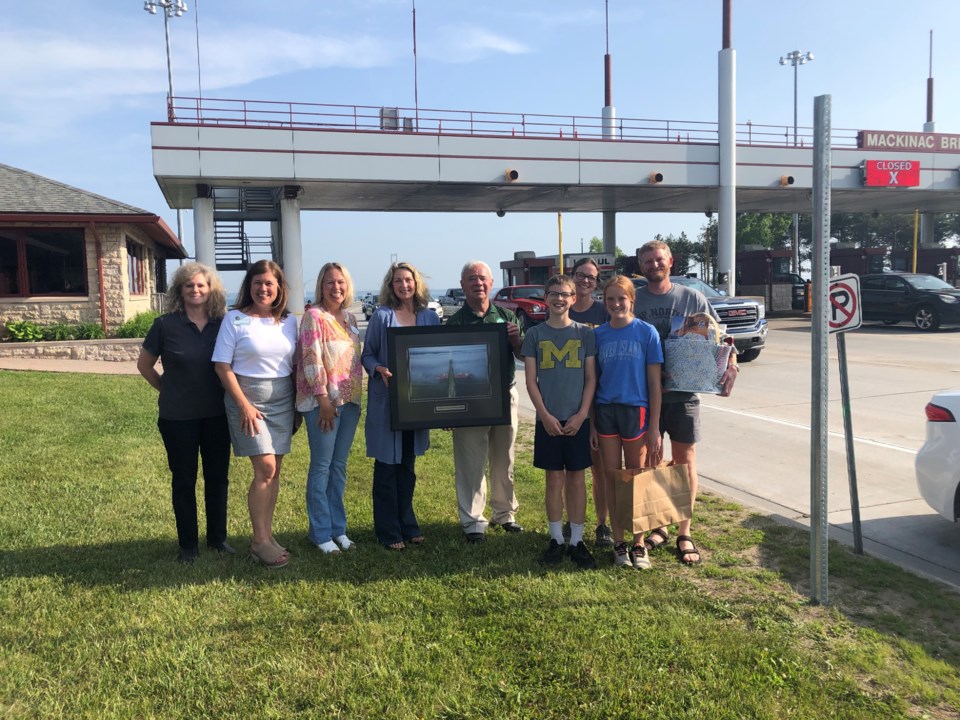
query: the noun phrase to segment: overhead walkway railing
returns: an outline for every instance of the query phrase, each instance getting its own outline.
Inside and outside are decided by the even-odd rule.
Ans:
[[[210,98],[173,97],[168,108],[168,120],[174,123],[229,127],[314,129],[533,138],[604,139],[603,118],[594,116],[535,114],[329,104]],[[718,142],[718,125],[714,122],[626,118],[615,118],[614,138],[622,141],[714,144]],[[792,126],[766,125],[749,122],[737,125],[737,143],[743,145],[812,147],[812,128],[799,128],[795,141]],[[857,130],[833,129],[833,146],[856,147]]]

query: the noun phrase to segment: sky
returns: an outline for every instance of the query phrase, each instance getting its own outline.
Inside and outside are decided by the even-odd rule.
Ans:
[[[378,106],[414,107],[413,1],[417,20],[417,92],[421,108],[600,116],[604,98],[605,0],[203,0],[187,0],[188,13],[170,21],[174,91],[179,96],[224,98]],[[167,80],[163,17],[144,12],[142,0],[44,0],[40,2],[5,2],[0,34],[0,162],[157,213],[175,230],[177,214],[167,206],[152,173],[150,121],[164,121]],[[832,95],[832,128],[920,131],[925,120],[930,33],[932,29],[936,132],[960,133],[960,54],[951,51],[951,35],[960,24],[959,0],[809,0],[791,3],[763,0],[732,0],[737,72],[737,122],[793,126],[793,68],[779,65],[779,57],[794,49],[815,54],[798,72],[799,126],[811,126],[814,96]],[[302,221],[305,286],[310,292],[321,264],[338,260],[351,270],[357,290],[377,290],[393,256],[418,266],[436,296],[457,285],[461,265],[470,258],[486,260],[500,281],[499,264],[521,249],[548,255],[557,251],[557,215],[303,212]],[[609,49],[613,59],[613,99],[618,117],[716,122],[717,115],[717,69],[721,38],[721,0],[609,0]],[[628,253],[658,233],[697,237],[707,219],[701,214],[618,214],[617,245]],[[577,252],[603,231],[600,214],[563,215],[564,251]],[[193,255],[192,212],[184,211],[184,245]],[[227,289],[239,287],[241,274],[225,273]]]

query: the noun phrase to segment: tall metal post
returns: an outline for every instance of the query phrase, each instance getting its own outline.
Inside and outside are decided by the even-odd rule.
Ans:
[[[813,60],[813,56],[811,52],[802,53],[798,50],[794,50],[779,58],[779,65],[791,64],[794,72],[793,85],[793,146],[798,147],[798,66]],[[799,214],[794,212],[791,237],[792,249],[792,270],[796,273],[800,273],[799,246]]]
[[[719,157],[718,218],[718,249],[716,269],[728,277],[724,288],[732,297],[736,292],[735,251],[736,247],[736,129],[735,118],[736,96],[736,54],[732,46],[732,0],[723,0],[723,46],[719,54],[718,65],[718,135]]]
[[[829,260],[831,185],[831,95],[815,97],[814,106],[813,200],[813,263],[812,272],[813,310],[811,319],[812,357],[811,391],[811,466],[810,563],[812,599],[821,604],[828,604],[828,412],[829,388],[828,359],[829,315]]]
[[[171,16],[181,17],[188,10],[184,0],[144,0],[144,10],[151,14],[156,14],[158,7],[163,11],[168,82],[168,94],[167,105],[168,121],[172,123],[175,119],[174,94],[172,75],[171,42],[170,36],[169,21]],[[177,208],[177,234],[179,241],[183,243],[183,229],[182,210]]]

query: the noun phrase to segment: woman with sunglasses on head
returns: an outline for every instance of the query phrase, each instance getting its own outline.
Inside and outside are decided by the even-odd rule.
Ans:
[[[254,475],[248,493],[248,507],[254,532],[249,552],[255,560],[269,568],[281,568],[289,562],[289,552],[274,539],[272,526],[283,456],[289,453],[295,424],[295,388],[293,379],[297,330],[297,319],[287,311],[287,287],[281,267],[270,260],[261,260],[249,267],[242,283],[236,305],[223,319],[213,355],[216,370],[226,392],[225,405],[235,455],[250,457]]]
[[[360,416],[362,377],[360,337],[356,319],[348,310],[353,301],[353,285],[349,271],[338,262],[324,264],[318,275],[315,292],[316,304],[306,309],[300,324],[296,368],[297,390],[297,410],[303,413],[310,447],[310,459],[306,487],[306,503],[309,525],[308,540],[325,553],[334,555],[355,545],[346,534],[346,514],[343,500],[346,480],[346,465]]]
[[[387,366],[387,329],[391,327],[432,326],[441,324],[435,311],[428,308],[429,291],[421,273],[407,262],[393,263],[384,277],[379,297],[380,306],[374,312],[368,325],[361,361],[368,374],[368,408],[365,425],[367,456],[374,458],[373,499],[374,528],[378,542],[390,550],[404,550],[407,544],[418,545],[425,541],[413,509],[413,497],[416,481],[414,466],[416,456],[423,455],[429,447],[429,430],[392,431],[390,421],[389,384],[393,374]]]

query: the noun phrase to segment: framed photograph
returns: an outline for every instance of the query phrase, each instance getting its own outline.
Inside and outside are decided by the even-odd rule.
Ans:
[[[398,327],[387,329],[387,348],[388,366],[393,374],[389,385],[392,431],[425,428],[440,428],[510,424],[509,387],[506,380],[512,356],[508,344],[505,324],[484,324],[465,326]]]

